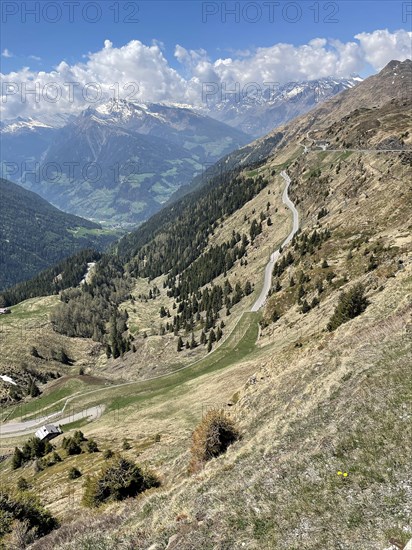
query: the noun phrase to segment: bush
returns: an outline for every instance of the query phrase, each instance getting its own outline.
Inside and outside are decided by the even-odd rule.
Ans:
[[[12,467],[13,469],[17,469],[22,466],[23,462],[23,454],[21,450],[17,447],[16,447],[14,451],[13,457],[12,460]]]
[[[18,494],[10,493],[0,489],[0,541],[6,534],[11,532],[15,521],[26,522],[28,527],[36,538],[44,536],[50,532],[58,526],[58,522],[41,504],[36,496],[27,492]]]
[[[52,458],[51,458],[53,462],[53,463],[57,463],[62,461],[62,459],[59,454],[55,451],[56,452],[53,452]]]
[[[26,478],[22,477],[20,477],[17,482],[17,487],[19,491],[25,491],[29,489],[30,487],[30,486]]]
[[[87,449],[89,453],[99,452],[97,451],[99,451],[97,443],[92,439],[90,439],[87,444]]]
[[[131,444],[126,440],[128,439],[124,439],[122,445],[123,450],[130,450],[131,448]]]
[[[34,398],[40,395],[40,390],[34,381],[32,381],[29,386],[28,391],[28,395],[29,395]]]
[[[72,480],[76,479],[82,476],[82,473],[75,467],[71,467],[68,473],[68,478]]]
[[[79,454],[83,451],[82,450],[80,446],[75,440],[74,438],[71,437],[67,438],[63,438],[62,445],[63,449],[65,449],[67,453],[67,455],[74,455]]]
[[[110,449],[106,449],[103,454],[103,458],[107,460],[112,458],[114,455],[113,451]]]
[[[152,487],[157,487],[161,484],[153,474],[143,471],[143,469],[134,463],[122,457],[120,457],[102,469],[99,475],[95,477],[88,477],[84,485],[85,489],[82,500],[83,504],[89,507],[97,507],[104,502],[111,501],[119,501],[129,497],[133,497]]]
[[[334,313],[332,316],[330,321],[327,326],[329,331],[333,331],[342,324],[358,316],[366,309],[369,304],[369,302],[365,296],[365,290],[362,284],[356,284],[353,288],[346,292],[343,292],[340,297]]]
[[[74,441],[78,444],[80,445],[82,442],[87,441],[87,437],[86,439],[82,431],[78,430],[74,432],[73,437]]]
[[[194,472],[200,469],[205,462],[225,452],[230,445],[240,438],[240,434],[233,420],[220,410],[211,410],[205,416],[192,435],[192,439],[190,471]]]

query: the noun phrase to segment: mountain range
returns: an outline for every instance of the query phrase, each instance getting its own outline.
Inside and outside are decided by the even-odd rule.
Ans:
[[[189,191],[193,179],[201,180],[205,171],[219,159],[250,142],[252,136],[260,136],[292,118],[305,112],[315,105],[361,81],[359,77],[348,79],[327,78],[314,81],[294,83],[236,95],[230,94],[224,98],[218,95],[208,99],[199,107],[174,104],[135,103],[122,100],[114,100],[87,109],[76,117],[63,113],[40,120],[20,118],[3,122],[0,128],[0,137],[2,145],[2,175],[37,193],[60,209],[101,223],[131,227],[142,222],[156,212],[170,199]]]
[[[238,130],[186,108],[154,104],[136,104],[118,99],[94,108],[90,107],[63,126],[53,127],[35,120],[11,121],[1,129],[3,171],[12,170],[8,177],[13,177],[13,171],[6,162],[16,163],[17,171],[15,181],[36,192],[61,209],[99,222],[136,225],[158,210],[178,188],[188,183],[207,166],[211,165],[219,158],[250,141],[250,137]]]
[[[348,78],[329,77],[315,80],[296,82],[290,82],[283,85],[267,83],[263,87],[255,83],[229,90],[223,90],[214,91],[213,86],[209,91],[204,91],[204,106],[201,111],[256,138],[267,134],[275,128],[312,109],[318,104],[343,91],[351,88],[363,81],[358,75]]]

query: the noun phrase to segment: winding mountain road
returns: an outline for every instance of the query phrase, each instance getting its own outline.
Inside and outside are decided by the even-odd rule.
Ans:
[[[261,294],[253,305],[251,309],[252,312],[256,312],[264,306],[269,293],[272,282],[272,274],[274,266],[280,255],[280,249],[278,249],[272,253],[265,269],[264,282]],[[280,175],[285,180],[286,184],[282,197],[283,203],[292,211],[293,217],[293,226],[292,230],[285,240],[281,245],[282,250],[287,244],[289,244],[299,228],[299,217],[298,212],[295,206],[288,196],[288,190],[291,183],[291,179],[285,171],[281,171]]]
[[[65,414],[66,406],[79,394],[75,394],[65,400],[63,408],[59,411],[30,420],[15,422],[0,422],[0,438],[32,434],[35,429],[44,424],[51,421],[58,422],[59,426],[87,418],[89,421],[94,420],[100,417],[104,410],[104,405],[101,405],[89,408],[77,413]],[[273,267],[280,256],[280,249],[278,249],[271,254],[270,259],[265,269],[264,284],[260,295],[252,307],[250,312],[257,312],[264,304],[271,288]],[[295,206],[288,196],[288,190],[292,180],[284,170],[280,174],[286,183],[282,198],[283,203],[292,211],[293,217],[293,226],[292,230],[280,246],[282,248],[288,245],[299,228],[299,219],[298,212]],[[83,393],[82,396],[99,392],[108,388],[102,388]],[[113,388],[130,385],[135,383],[135,381],[111,386]],[[192,366],[203,359],[201,359],[177,370],[183,370]],[[163,374],[149,379],[151,380],[168,376],[168,374]]]

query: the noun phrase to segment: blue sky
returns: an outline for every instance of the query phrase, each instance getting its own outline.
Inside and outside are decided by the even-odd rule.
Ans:
[[[179,44],[188,49],[206,49],[212,59],[235,55],[237,51],[249,50],[258,47],[267,47],[279,42],[286,42],[299,45],[317,37],[334,38],[345,42],[351,40],[358,33],[387,28],[391,32],[401,28],[411,30],[412,15],[406,16],[408,2],[388,1],[292,2],[272,2],[272,13],[267,2],[144,1],[133,2],[99,2],[100,14],[90,5],[83,16],[82,11],[85,4],[93,4],[83,0],[72,7],[72,23],[70,19],[69,2],[61,2],[61,17],[53,6],[53,2],[3,2],[1,44],[2,51],[7,50],[12,57],[2,57],[2,72],[7,73],[28,66],[33,69],[49,71],[63,59],[71,64],[82,60],[86,53],[101,50],[104,39],[108,39],[116,46],[121,46],[135,38],[149,45],[154,39],[164,43],[164,54],[171,66],[180,67],[173,55],[175,45]],[[39,22],[28,11],[34,8],[34,4],[38,4]],[[230,11],[237,8],[239,15],[238,22]],[[41,58],[37,60],[30,56]]]
[[[176,102],[200,108],[204,102],[204,89],[212,84],[217,94],[237,86],[244,90],[252,83],[262,90],[268,85],[316,79],[331,76],[345,78],[356,73],[365,77],[381,69],[392,59],[403,60],[411,56],[412,30],[412,1],[270,1],[120,1],[111,0],[98,2],[85,0],[31,1],[2,0],[1,6],[1,45],[2,78],[0,111],[4,119],[32,116],[45,119],[58,113],[76,113],[90,105],[118,97],[137,101]],[[97,88],[98,99],[89,96],[90,82]],[[51,84],[58,97],[55,102],[47,95]],[[38,91],[30,95],[25,92],[34,87]]]

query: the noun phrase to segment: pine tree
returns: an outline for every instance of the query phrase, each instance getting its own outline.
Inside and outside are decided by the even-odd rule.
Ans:
[[[280,316],[277,310],[275,309],[273,312],[271,317],[272,321],[273,322],[277,322],[275,321],[279,320]]]
[[[13,469],[17,469],[22,466],[23,460],[23,454],[21,450],[17,447],[16,447],[14,451],[13,457],[12,460],[12,467]]]
[[[252,286],[249,280],[245,283],[244,294],[247,296],[251,294],[252,292]]]
[[[183,341],[181,337],[179,336],[177,347],[177,351],[180,352],[182,351],[183,347]]]
[[[356,284],[353,288],[346,292],[343,292],[340,297],[334,313],[327,327],[329,331],[334,331],[337,327],[359,315],[366,309],[369,304],[369,302],[365,295],[365,287],[361,284]]]
[[[193,331],[192,334],[190,344],[190,349],[195,349],[197,347],[197,343],[194,336],[194,335]]]
[[[29,395],[34,398],[40,395],[40,391],[34,380],[32,380],[29,387]]]

